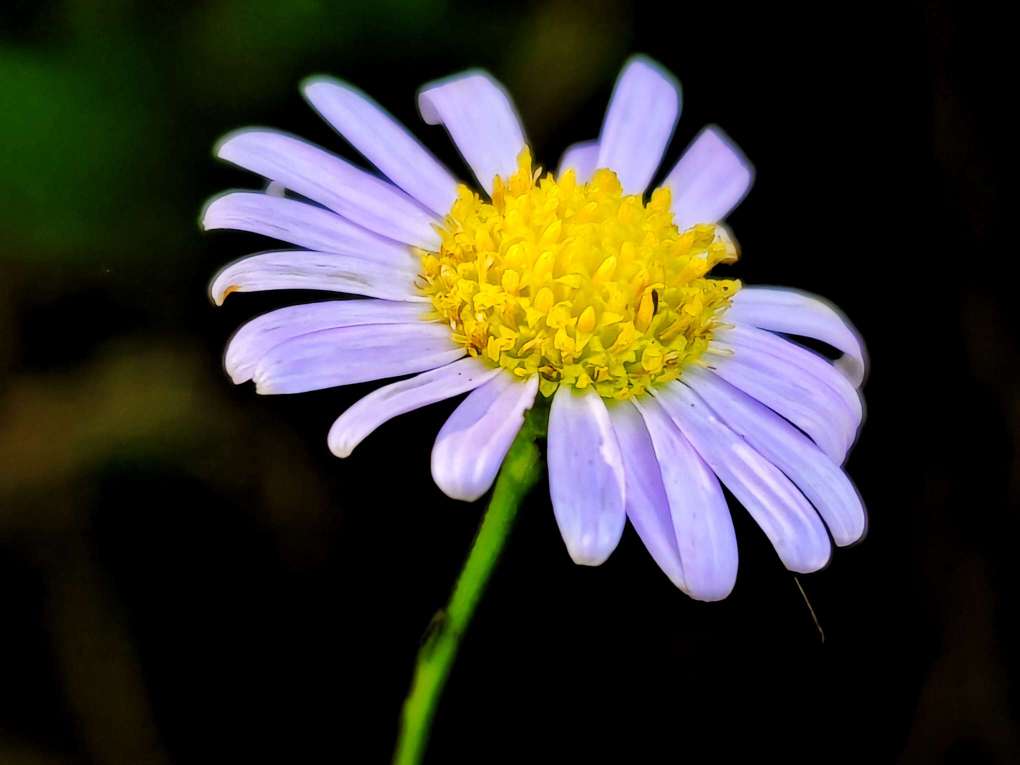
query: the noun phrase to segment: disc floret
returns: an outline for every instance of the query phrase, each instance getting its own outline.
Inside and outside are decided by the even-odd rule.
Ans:
[[[720,227],[705,223],[680,232],[674,222],[669,188],[656,188],[646,205],[640,195],[624,195],[614,171],[598,169],[588,183],[579,183],[572,169],[557,178],[533,169],[528,148],[518,157],[518,170],[508,180],[496,177],[490,203],[463,185],[440,230],[440,252],[422,252],[422,290],[441,319],[449,323],[454,340],[474,356],[501,367],[522,379],[538,374],[543,395],[550,395],[562,384],[581,389],[592,387],[604,398],[626,399],[678,377],[684,366],[697,360],[706,349],[719,318],[740,286],[737,280],[707,278],[714,264],[736,260],[736,249]]]

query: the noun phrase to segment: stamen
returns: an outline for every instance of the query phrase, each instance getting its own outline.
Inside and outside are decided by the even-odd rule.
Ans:
[[[518,171],[508,179],[496,178],[490,203],[463,186],[440,231],[440,252],[422,252],[421,288],[440,318],[450,324],[453,339],[476,357],[507,369],[520,379],[539,374],[541,391],[550,396],[560,384],[584,389],[592,386],[604,398],[625,399],[680,376],[682,368],[703,354],[721,315],[740,286],[736,280],[706,278],[714,264],[736,260],[734,244],[714,225],[697,225],[680,232],[673,221],[669,188],[657,188],[646,205],[638,195],[623,196],[616,174],[607,169],[597,170],[589,183],[579,184],[572,169],[557,178],[533,168],[528,148],[518,157]]]

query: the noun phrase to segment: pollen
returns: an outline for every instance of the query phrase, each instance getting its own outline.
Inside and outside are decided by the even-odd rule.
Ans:
[[[725,309],[740,286],[737,280],[708,278],[707,274],[716,264],[736,260],[736,249],[721,227],[697,224],[681,232],[674,223],[669,188],[656,188],[646,205],[640,195],[624,195],[615,172],[597,169],[589,183],[579,183],[572,169],[557,177],[533,169],[529,149],[521,151],[516,172],[506,180],[496,176],[490,202],[463,186],[439,230],[441,245],[438,252],[418,251],[423,263],[418,288],[430,299],[437,318],[449,324],[454,342],[463,345],[469,354],[524,379],[539,374],[542,394],[549,396],[561,385],[594,389],[605,399],[626,399],[679,377],[685,365],[695,363],[706,349]]]

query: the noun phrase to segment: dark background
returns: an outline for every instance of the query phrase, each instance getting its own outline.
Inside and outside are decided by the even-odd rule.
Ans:
[[[430,763],[735,761],[1019,762],[1016,539],[1019,411],[1016,290],[1005,274],[1016,255],[1004,202],[1015,145],[1013,27],[982,3],[847,5],[819,14],[703,3],[666,10],[608,2],[507,5],[379,0],[360,6],[257,0],[171,2],[5,2],[0,40],[0,763],[17,765],[249,762],[386,762],[419,639],[453,583],[483,509],[447,500],[431,483],[427,453],[452,401],[391,421],[342,463],[328,454],[324,439],[331,420],[372,385],[275,399],[232,386],[220,368],[221,350],[233,329],[252,315],[307,295],[240,295],[213,309],[204,290],[217,267],[262,244],[253,235],[198,233],[202,201],[221,189],[258,183],[210,157],[216,137],[245,123],[274,125],[346,151],[297,93],[301,77],[325,71],[358,84],[409,125],[453,168],[462,168],[443,131],[420,123],[413,100],[420,83],[471,66],[484,66],[509,86],[539,159],[552,166],[567,143],[596,136],[613,80],[630,52],[647,52],[673,70],[684,84],[684,111],[669,159],[708,121],[721,123],[758,166],[757,185],[730,221],[744,248],[736,272],[749,283],[792,284],[829,297],[854,319],[869,344],[868,421],[847,466],[870,507],[870,536],[801,582],[824,630],[824,643],[792,578],[742,511],[735,511],[742,565],[734,594],[721,604],[694,603],[670,586],[629,528],[611,561],[596,570],[572,566],[559,538],[544,486],[529,498],[465,642],[436,719]]]

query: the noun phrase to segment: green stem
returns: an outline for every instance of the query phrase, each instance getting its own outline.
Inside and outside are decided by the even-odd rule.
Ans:
[[[504,460],[490,503],[446,609],[435,614],[430,631],[418,655],[410,692],[404,703],[400,734],[393,765],[418,765],[423,757],[434,713],[461,640],[504,545],[522,499],[538,479],[541,471],[540,454],[534,440],[544,432],[540,414],[535,417],[532,410]]]

